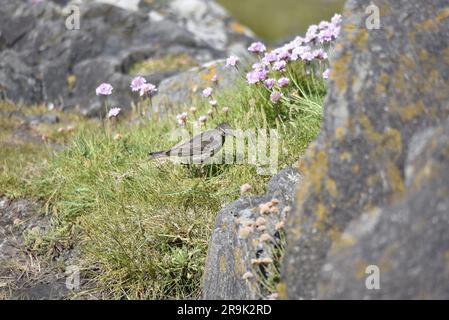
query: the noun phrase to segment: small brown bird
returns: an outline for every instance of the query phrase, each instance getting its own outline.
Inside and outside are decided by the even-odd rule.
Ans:
[[[234,136],[232,133],[232,129],[230,125],[226,123],[222,123],[215,129],[208,130],[194,137],[190,140],[186,142],[181,142],[170,149],[166,151],[151,152],[149,155],[151,159],[156,159],[160,158],[173,157],[180,158],[189,162],[190,163],[203,163],[209,159],[221,149],[225,141],[225,136]]]

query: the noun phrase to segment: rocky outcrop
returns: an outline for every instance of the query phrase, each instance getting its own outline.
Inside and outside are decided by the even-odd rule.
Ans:
[[[334,243],[321,273],[317,297],[329,299],[447,299],[449,295],[449,220],[449,137],[449,119],[444,125],[419,135],[413,139],[413,146],[406,163],[406,186],[409,191],[405,199],[385,208],[373,210],[352,221],[339,240]],[[367,264],[379,266],[380,275],[379,290],[366,290],[365,281],[360,280],[366,276],[363,266]]]
[[[449,12],[446,1],[438,0],[431,3],[414,0],[351,0],[346,6],[341,36],[331,60],[332,69],[322,131],[318,139],[309,149],[299,171],[306,177],[297,189],[297,209],[289,218],[287,224],[287,247],[283,268],[283,281],[280,286],[282,297],[291,299],[306,298],[449,298],[447,275],[448,224],[447,179],[447,125],[440,127],[449,116],[449,54],[446,36],[449,32]],[[365,285],[365,270],[370,264],[380,268],[381,290],[377,292],[368,291]],[[372,3],[380,8],[380,29],[367,30],[365,9]],[[431,136],[425,142],[413,135]],[[434,136],[427,130],[436,127]]]
[[[137,100],[136,96],[131,95],[129,85],[133,75],[139,73],[155,84],[180,71],[175,69],[167,73],[163,70],[134,70],[139,62],[164,60],[168,56],[187,58],[192,66],[225,57],[242,49],[251,41],[252,34],[245,28],[236,24],[219,5],[213,1],[199,0],[190,0],[181,6],[178,0],[149,2],[113,0],[109,1],[37,1],[33,4],[28,1],[4,0],[0,9],[1,18],[0,25],[0,98],[28,104],[46,102],[67,108],[79,108],[87,114],[96,115],[102,102],[95,95],[95,88],[102,82],[110,82],[116,90],[114,95],[110,97],[110,104],[128,108],[132,100]],[[65,26],[68,13],[64,11],[64,5],[76,5],[80,11],[80,29],[70,30]]]
[[[300,179],[298,172],[292,168],[286,168],[273,177],[269,183],[266,195],[257,197],[243,197],[225,207],[218,213],[215,223],[215,227],[209,245],[203,283],[203,299],[260,299],[267,298],[275,286],[279,275],[280,253],[283,249],[284,237],[283,226],[294,196],[294,187]]]

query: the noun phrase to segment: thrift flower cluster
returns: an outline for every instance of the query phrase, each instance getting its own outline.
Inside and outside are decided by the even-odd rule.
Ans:
[[[249,52],[255,53],[260,57],[259,62],[253,64],[251,71],[247,73],[246,78],[248,84],[253,85],[261,82],[266,88],[270,90],[274,89],[276,85],[280,88],[286,87],[290,84],[290,79],[283,75],[289,63],[296,61],[302,61],[310,64],[316,62],[322,65],[326,64],[328,57],[327,51],[330,47],[331,43],[336,40],[340,32],[340,27],[342,19],[341,15],[337,14],[329,21],[323,21],[318,25],[313,25],[309,27],[305,37],[298,36],[292,41],[278,48],[266,53],[266,47],[260,42],[253,43],[248,49]],[[273,103],[277,103],[281,99],[282,95],[279,91],[273,91],[270,98]],[[276,80],[272,75],[276,72],[281,73],[283,76]],[[329,68],[323,72],[323,78],[327,79],[329,76]],[[230,56],[227,66],[229,64],[229,60],[233,61]]]
[[[136,76],[132,81],[130,87],[132,92],[139,92],[139,95],[142,96],[147,95],[151,100],[151,96],[157,92],[156,86],[150,83],[147,83],[146,79],[140,76]],[[96,89],[96,96],[108,96],[112,94],[114,89],[112,85],[108,83],[101,83]],[[107,114],[107,118],[116,118],[119,114],[121,112],[121,108],[114,107],[110,109]],[[107,103],[106,106],[107,108]]]
[[[342,18],[340,14],[335,14],[330,21],[323,21],[316,25],[311,25],[308,29],[304,37],[298,36],[292,41],[276,49],[269,51],[263,43],[259,42],[254,42],[248,47],[248,51],[256,55],[258,59],[252,66],[250,71],[246,75],[246,80],[249,85],[260,85],[270,91],[270,101],[275,104],[282,100],[284,95],[282,89],[289,87],[293,81],[289,76],[289,65],[299,61],[305,64],[307,73],[319,71],[324,79],[328,79],[330,74],[328,58],[328,53],[340,33]],[[218,103],[214,95],[214,88],[208,87],[202,91],[202,97],[206,99],[212,108],[204,115],[199,116],[197,122],[202,125],[217,112]],[[240,58],[232,54],[226,61],[225,67],[239,69]],[[177,116],[177,121],[180,126],[186,125],[188,114],[182,113]],[[225,116],[230,111],[228,107],[223,107],[222,112]],[[196,117],[197,109],[193,107],[189,111]],[[217,74],[212,79],[212,84],[217,84],[218,80]]]

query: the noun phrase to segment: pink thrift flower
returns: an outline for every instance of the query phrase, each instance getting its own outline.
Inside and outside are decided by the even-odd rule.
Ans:
[[[335,14],[331,19],[331,23],[335,25],[336,26],[340,25],[342,21],[342,15],[338,14]]]
[[[263,59],[262,60],[265,65],[268,65],[278,60],[278,58],[276,52],[269,52],[271,53],[266,53]]]
[[[273,70],[278,71],[284,71],[286,67],[287,63],[285,62],[287,61],[281,60],[274,63],[273,68]]]
[[[140,96],[142,96],[146,94],[148,94],[150,95],[157,92],[157,87],[150,83],[147,83],[140,86],[140,93],[139,91]]]
[[[210,100],[209,103],[211,106],[216,106],[218,104],[217,100]]]
[[[280,60],[289,60],[291,56],[291,55],[288,49],[284,48],[280,48],[278,52],[277,53],[277,59]]]
[[[282,96],[281,92],[275,91],[271,93],[270,98],[271,102],[276,104],[277,103],[278,103]]]
[[[130,86],[133,93],[139,91],[142,86],[146,84],[146,79],[140,76],[136,76],[132,81]]]
[[[271,78],[270,78],[266,80],[265,79],[264,83],[267,88],[271,90],[274,86],[276,84],[276,80]]]
[[[218,76],[216,75],[214,75],[211,80],[213,83],[217,83],[218,81]]]
[[[96,95],[103,95],[107,96],[112,94],[113,89],[112,85],[111,85],[107,83],[102,83],[101,85],[96,88]]]
[[[255,84],[260,81],[259,76],[257,71],[253,71],[246,74],[248,75],[246,76],[248,84]]]
[[[109,118],[116,117],[118,116],[121,111],[121,108],[112,108],[108,113],[107,117]]]
[[[329,79],[330,71],[330,69],[326,69],[323,73],[323,78],[325,79]]]
[[[311,25],[308,29],[307,33],[306,34],[305,41],[308,43],[316,39],[318,35],[318,33],[319,27],[316,25]]]
[[[184,112],[180,114],[179,114],[176,116],[178,120],[182,120],[183,121],[187,120],[188,116],[189,115],[185,112]]]
[[[205,89],[204,89],[202,93],[202,96],[205,98],[207,98],[211,96],[213,91],[214,90],[210,87],[209,87]]]
[[[204,116],[200,116],[198,120],[199,120],[200,123],[205,123],[207,120],[207,116],[203,115]]]
[[[255,53],[262,53],[266,51],[266,48],[264,44],[260,42],[253,42],[248,49],[248,51]]]
[[[291,57],[292,60],[295,61],[302,57],[305,53],[310,51],[312,49],[308,46],[300,46],[293,49]]]
[[[313,52],[314,59],[315,58],[320,60],[324,60],[328,58],[328,55],[326,51],[322,49],[318,49]]]
[[[236,67],[237,63],[238,65],[239,59],[237,56],[232,55],[227,59],[226,64],[225,68],[226,67]]]
[[[280,87],[284,87],[289,85],[290,81],[287,77],[283,77],[278,80],[278,84]]]

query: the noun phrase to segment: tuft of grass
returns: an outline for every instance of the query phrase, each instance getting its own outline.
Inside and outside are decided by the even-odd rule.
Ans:
[[[65,146],[61,151],[36,156],[32,161],[23,161],[25,167],[31,166],[37,161],[46,160],[38,174],[33,175],[27,183],[17,185],[15,189],[24,189],[21,195],[31,194],[44,200],[52,214],[52,229],[38,240],[36,236],[30,240],[31,249],[50,256],[56,255],[55,249],[69,249],[77,245],[80,249],[78,265],[93,284],[90,290],[76,293],[76,297],[87,295],[112,299],[159,299],[198,298],[208,245],[216,214],[223,206],[238,198],[240,186],[246,183],[252,184],[255,195],[263,193],[269,177],[257,175],[257,168],[251,164],[228,165],[180,165],[169,162],[148,161],[148,152],[168,148],[176,142],[171,140],[170,134],[177,126],[175,114],[168,113],[167,117],[158,121],[140,121],[131,126],[127,118],[122,118],[113,126],[103,126],[78,119],[77,130],[64,140]],[[305,72],[304,66],[300,63],[290,66],[288,72],[293,83],[283,91],[283,100],[274,106],[269,99],[269,92],[261,86],[248,86],[242,77],[234,86],[215,95],[219,105],[213,118],[208,120],[207,127],[213,127],[226,120],[234,129],[269,128],[278,129],[280,168],[293,164],[316,136],[320,128],[323,97],[325,93],[324,80],[310,78]],[[195,115],[189,114],[188,130],[199,115],[205,114],[210,107],[205,101],[199,100],[195,102],[198,110]],[[226,114],[219,111],[225,106],[231,110]]]
[[[198,66],[198,63],[192,59],[189,55],[185,54],[168,54],[160,58],[153,58],[138,62],[134,64],[131,68],[129,73],[134,76],[141,75],[148,75],[159,72],[180,71],[186,70],[195,66]]]

